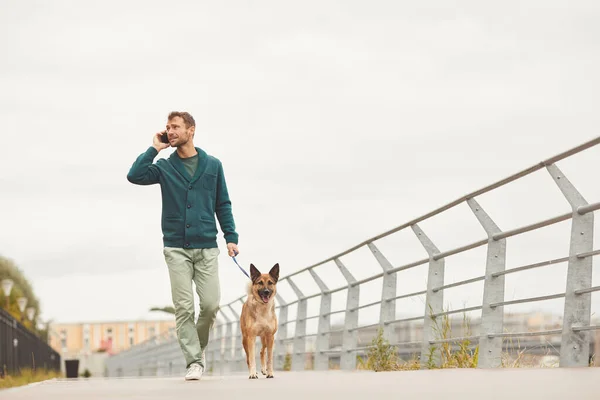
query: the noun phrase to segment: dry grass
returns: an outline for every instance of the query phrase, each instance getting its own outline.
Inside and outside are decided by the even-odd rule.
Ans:
[[[504,368],[551,368],[558,367],[558,361],[546,361],[545,358],[558,358],[558,350],[549,343],[529,348],[521,348],[520,340],[516,338],[516,341],[511,338],[507,338],[502,345],[507,344],[514,349],[512,352],[503,352],[502,355],[501,366]],[[543,349],[545,354],[539,355],[528,353],[528,351]]]
[[[428,369],[447,368],[474,368],[477,366],[479,353],[479,345],[474,346],[469,339],[453,342],[446,342],[436,345],[431,345],[426,365]],[[432,328],[436,335],[433,340],[447,340],[453,338],[452,331],[451,321],[448,314],[441,316],[441,325],[439,318],[431,317],[433,324]],[[463,337],[468,337],[472,335],[470,320],[465,314],[463,317],[462,329]]]
[[[357,368],[362,370],[387,371],[413,370],[420,369],[420,365],[419,360],[415,357],[408,361],[404,361],[399,358],[397,350],[394,346],[391,346],[387,340],[383,336],[383,330],[381,327],[368,350],[366,360],[364,360],[360,357],[357,357],[358,364]]]
[[[314,370],[315,366],[315,356],[314,352],[310,352],[306,355],[305,366],[305,370]]]
[[[455,341],[450,341],[430,346],[428,354],[425,355],[424,368],[431,369],[464,368],[477,368],[479,353],[479,345],[467,339]],[[520,340],[508,337],[504,342],[511,351],[504,351],[501,356],[501,368],[552,368],[558,366],[558,350],[549,342],[528,348],[521,348]],[[365,360],[359,358],[358,368],[377,371],[393,371],[421,369],[420,362],[416,356],[406,362],[399,359],[397,349],[389,344],[384,338],[382,329],[379,329],[377,336],[373,339]],[[440,317],[432,318],[434,336],[434,340],[448,340],[458,335],[453,335],[451,320],[447,314]],[[470,319],[464,314],[459,335],[466,338],[472,335]],[[590,366],[595,365],[595,355],[590,356]]]
[[[33,383],[61,377],[61,373],[56,371],[49,371],[37,369],[38,370],[27,369],[23,369],[20,374],[16,375],[7,375],[6,373],[4,378],[0,378],[0,389],[3,389],[21,386]]]
[[[383,336],[383,331],[380,327],[377,335],[372,341],[365,360],[359,357],[358,364],[359,369],[379,371],[390,371],[417,370],[421,368],[421,364],[416,355],[408,361],[404,361],[399,358],[397,348],[391,345]],[[450,368],[475,368],[478,362],[479,346],[473,346],[469,339],[453,343],[449,342],[430,346],[425,365],[427,369]],[[447,314],[440,319],[432,317],[433,329],[436,334],[435,340],[442,340],[452,338],[451,322]],[[463,320],[463,331],[466,337],[471,335],[470,320],[465,316]]]
[[[291,370],[292,362],[292,357],[290,353],[288,352],[285,357],[284,360],[283,370],[285,371],[289,371]]]

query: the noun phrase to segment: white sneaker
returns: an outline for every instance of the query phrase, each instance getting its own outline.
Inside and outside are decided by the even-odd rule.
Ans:
[[[203,368],[198,364],[193,362],[187,370],[187,373],[185,377],[185,380],[199,380],[201,377],[203,372]]]

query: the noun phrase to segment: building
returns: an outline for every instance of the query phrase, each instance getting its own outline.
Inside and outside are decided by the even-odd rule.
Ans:
[[[164,320],[111,321],[67,323],[55,323],[50,326],[50,346],[60,354],[62,360],[75,359],[80,361],[79,371],[82,375],[87,368],[93,376],[104,376],[104,360],[112,354],[116,354],[148,340],[160,340],[175,336],[175,318]],[[64,372],[64,361],[61,366]]]

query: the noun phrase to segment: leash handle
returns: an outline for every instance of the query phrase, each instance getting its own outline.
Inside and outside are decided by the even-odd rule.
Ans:
[[[240,266],[235,257],[236,255],[237,257],[238,252],[234,250],[234,256],[232,258],[235,263],[244,274],[250,279],[251,279],[247,272]]]

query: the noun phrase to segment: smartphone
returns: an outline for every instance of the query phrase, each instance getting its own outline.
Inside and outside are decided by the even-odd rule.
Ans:
[[[165,131],[161,136],[161,142],[164,143],[168,143],[166,144],[170,143],[168,138],[167,131]]]

